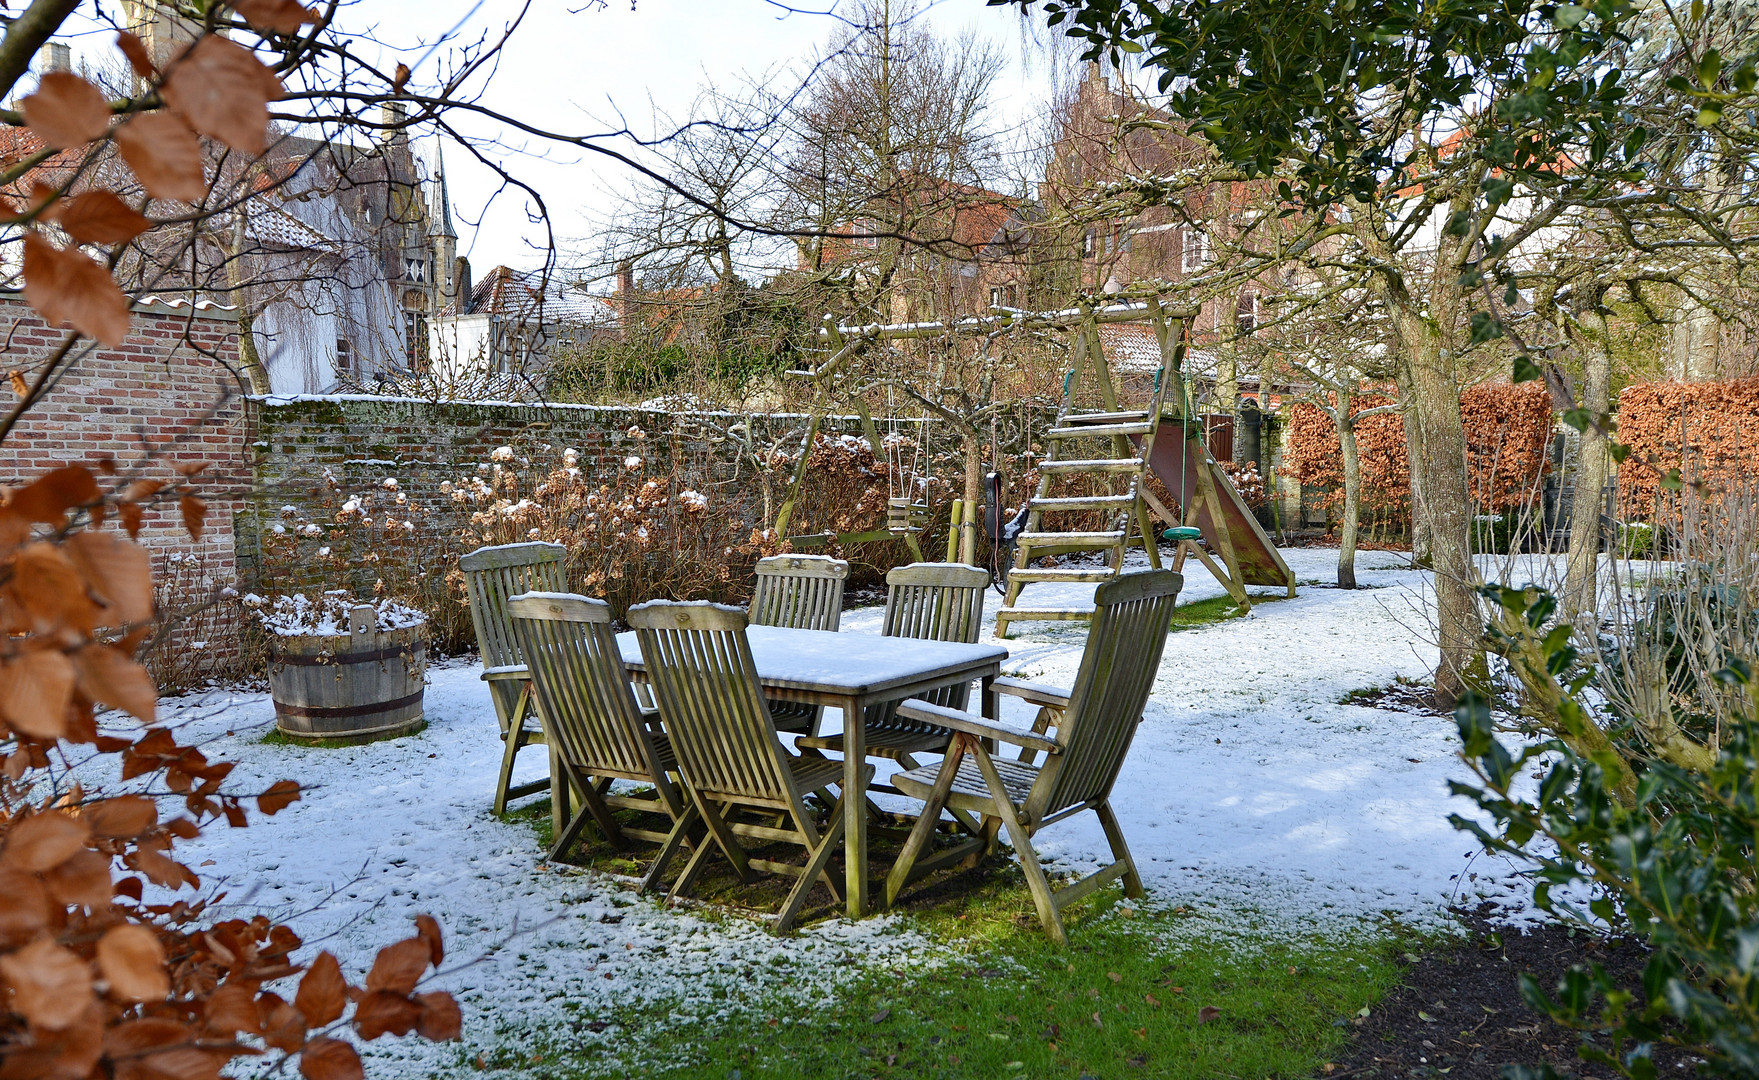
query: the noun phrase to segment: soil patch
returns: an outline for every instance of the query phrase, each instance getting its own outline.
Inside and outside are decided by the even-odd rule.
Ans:
[[[1349,694],[1344,703],[1348,704],[1419,715],[1452,717],[1454,711],[1450,708],[1442,708],[1438,702],[1433,688],[1425,685],[1400,682],[1388,687],[1354,691]]]
[[[1607,938],[1553,923],[1530,931],[1495,927],[1480,914],[1459,912],[1471,932],[1467,942],[1417,957],[1399,986],[1365,1016],[1344,1021],[1352,1032],[1351,1044],[1322,1072],[1324,1077],[1392,1080],[1501,1080],[1504,1065],[1551,1066],[1562,1076],[1599,1080],[1616,1075],[1604,1066],[1580,1061],[1577,1050],[1584,1037],[1529,1010],[1519,997],[1518,975],[1527,971],[1549,990],[1572,965],[1603,965],[1619,984],[1641,995],[1641,973],[1649,955],[1642,944],[1627,939]],[[1661,1076],[1694,1076],[1698,1058],[1658,1046],[1654,1056]]]

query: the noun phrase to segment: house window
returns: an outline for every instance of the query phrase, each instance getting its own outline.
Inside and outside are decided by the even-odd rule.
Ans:
[[[1083,239],[1082,253],[1083,257],[1090,257],[1094,255],[1096,250],[1097,230],[1090,228],[1085,233]]]
[[[404,311],[404,318],[406,366],[412,371],[423,373],[427,370],[429,349],[427,321],[424,313],[413,311]]]
[[[1260,297],[1258,293],[1248,290],[1240,295],[1237,306],[1236,317],[1236,324],[1241,335],[1251,334],[1259,325],[1260,313]]]
[[[336,340],[336,350],[335,369],[340,374],[354,374],[354,361],[350,341],[345,336],[338,336]]]
[[[1209,244],[1206,233],[1197,228],[1187,228],[1182,230],[1182,270],[1186,273],[1194,273],[1201,270],[1209,260]]]
[[[426,283],[428,279],[427,264],[425,258],[413,257],[405,257],[404,276],[407,281],[418,283]]]

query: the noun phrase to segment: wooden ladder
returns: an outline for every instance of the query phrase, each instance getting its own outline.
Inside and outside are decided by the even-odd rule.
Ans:
[[[1046,456],[1039,464],[1040,477],[1024,531],[1018,536],[1003,605],[997,613],[996,636],[1006,639],[1011,621],[1088,621],[1093,615],[1089,606],[1021,606],[1018,602],[1024,586],[1036,582],[1105,582],[1121,573],[1129,546],[1142,546],[1153,569],[1162,566],[1151,510],[1172,518],[1145,485],[1152,450],[1168,390],[1182,394],[1181,372],[1187,315],[1168,318],[1155,298],[1149,298],[1149,315],[1163,358],[1149,405],[1144,410],[1123,410],[1089,308],[1072,344],[1073,363],[1054,426],[1046,432]],[[1097,550],[1108,552],[1105,566],[1043,568],[1030,565],[1045,556]],[[1105,512],[1109,527],[1095,530],[1059,526],[1067,514]],[[1086,379],[1094,382],[1104,409],[1085,412],[1077,406]],[[1109,455],[1071,452],[1083,440],[1107,439]],[[1056,494],[1081,476],[1095,480],[1084,487],[1104,489],[1106,493]],[[1170,323],[1177,321],[1181,332],[1173,334]]]

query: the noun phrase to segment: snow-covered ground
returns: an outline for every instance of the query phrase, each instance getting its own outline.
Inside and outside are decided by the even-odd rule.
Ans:
[[[632,1004],[679,1002],[681,1012],[703,1017],[760,988],[818,996],[867,966],[933,962],[939,949],[897,919],[822,920],[779,942],[745,917],[663,910],[616,880],[545,864],[529,829],[496,821],[489,812],[500,748],[489,700],[473,664],[435,667],[426,698],[427,729],[417,736],[350,749],[326,750],[263,743],[274,713],[265,694],[219,692],[165,701],[166,718],[213,756],[240,762],[231,780],[240,789],[290,776],[309,786],[300,802],[241,831],[218,826],[178,850],[201,873],[209,860],[235,876],[227,906],[293,916],[310,946],[330,949],[359,972],[379,946],[406,934],[414,913],[433,913],[449,933],[449,972],[440,979],[466,1003],[466,1054],[526,1032],[603,1019]],[[1392,553],[1366,552],[1358,560],[1362,591],[1303,586],[1297,598],[1261,605],[1251,616],[1174,634],[1113,802],[1155,903],[1188,905],[1265,929],[1349,930],[1385,912],[1417,921],[1479,893],[1519,901],[1506,865],[1489,863],[1445,818],[1464,805],[1447,794],[1447,780],[1464,777],[1452,720],[1341,704],[1347,692],[1425,676],[1435,660],[1426,630],[1427,577]],[[1009,673],[1067,685],[1079,664],[1086,624],[1023,624],[1010,648]],[[1107,848],[1089,814],[1045,831],[1038,850],[1072,869],[1095,864]],[[421,1076],[458,1059],[458,1048],[374,1045],[406,1063],[392,1072]],[[1336,550],[1296,549],[1284,553],[1303,584],[1332,581]],[[1181,601],[1221,595],[1221,587],[1193,562]],[[845,631],[877,633],[880,611],[847,612]],[[1031,710],[1011,700],[1009,719],[1029,723]],[[614,1027],[579,1041],[616,1038]]]

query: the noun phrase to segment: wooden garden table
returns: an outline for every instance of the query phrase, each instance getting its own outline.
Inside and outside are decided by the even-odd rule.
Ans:
[[[867,896],[867,817],[862,765],[865,761],[863,712],[867,705],[912,697],[937,688],[981,679],[983,716],[999,720],[999,698],[992,686],[1009,651],[999,646],[942,642],[854,633],[843,633],[754,625],[746,629],[758,678],[768,698],[839,708],[843,715],[845,758],[842,804],[845,816],[847,911],[853,918],[865,913]],[[635,678],[645,682],[645,666],[634,632],[624,632],[617,639],[623,661]]]

